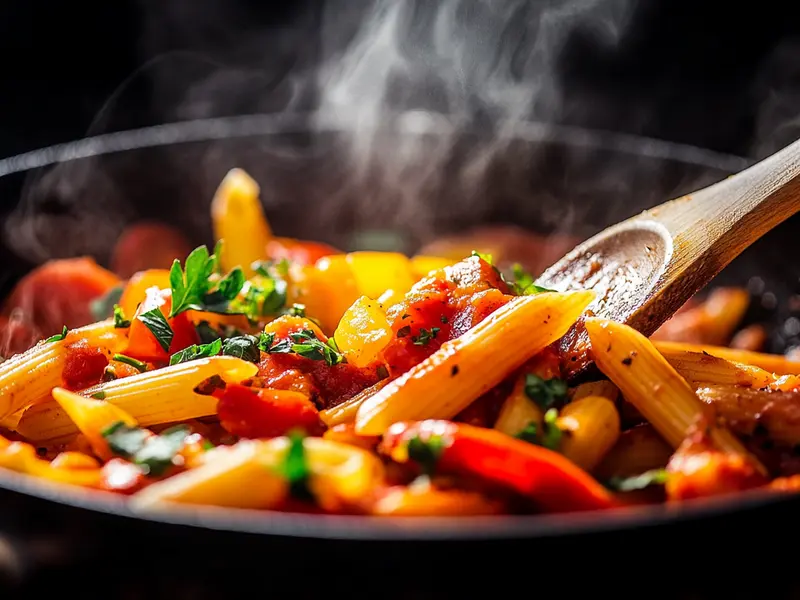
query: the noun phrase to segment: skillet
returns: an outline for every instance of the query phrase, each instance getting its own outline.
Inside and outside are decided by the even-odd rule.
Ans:
[[[464,130],[445,120],[406,114],[390,118],[377,129],[364,129],[350,119],[260,115],[179,123],[94,137],[0,161],[0,194],[3,209],[2,290],[4,294],[23,273],[47,258],[91,253],[103,264],[124,225],[142,219],[158,219],[180,226],[197,244],[211,240],[208,206],[217,185],[229,168],[243,167],[260,182],[270,224],[282,235],[322,240],[348,250],[356,247],[364,229],[392,230],[397,248],[408,252],[440,235],[480,224],[515,224],[540,233],[570,233],[583,238],[648,206],[705,186],[748,166],[748,159],[648,139],[527,122],[485,131]],[[372,595],[403,597],[473,591],[474,582],[490,576],[492,590],[513,589],[537,565],[546,565],[547,577],[570,577],[571,590],[595,579],[576,577],[575,563],[586,573],[656,575],[667,560],[679,571],[700,560],[704,569],[728,556],[733,546],[747,553],[748,568],[757,569],[768,557],[757,549],[767,530],[791,535],[798,499],[753,493],[671,507],[647,507],[614,514],[406,520],[237,512],[200,508],[159,515],[132,514],[118,497],[59,488],[16,474],[0,471],[0,578],[32,590],[55,577],[64,586],[103,581],[105,597],[177,588],[195,590],[190,597],[209,597],[261,579],[299,595],[357,582]],[[794,340],[779,327],[790,315],[787,307],[800,273],[800,261],[787,262],[786,244],[795,238],[799,222],[795,217],[764,237],[719,276],[719,283],[751,286],[754,307],[747,319],[771,324],[770,351],[782,351]],[[659,592],[688,585],[682,576],[657,581]],[[769,552],[770,571],[778,566],[780,557]],[[379,589],[365,584],[374,577],[384,581]],[[706,582],[717,590],[724,584],[716,579]],[[547,582],[537,574],[537,590]]]

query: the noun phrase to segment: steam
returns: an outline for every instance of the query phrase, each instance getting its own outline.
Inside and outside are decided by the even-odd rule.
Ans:
[[[592,111],[564,78],[562,52],[576,32],[590,35],[596,47],[611,51],[621,44],[636,1],[628,0],[333,0],[306,3],[290,24],[259,25],[256,9],[222,0],[170,2],[140,0],[146,26],[142,48],[159,57],[145,64],[109,101],[95,127],[111,123],[119,100],[144,79],[151,85],[154,120],[161,123],[252,114],[270,114],[273,128],[307,132],[303,135],[246,137],[241,130],[268,131],[264,118],[213,124],[215,135],[226,128],[240,137],[199,145],[183,144],[156,152],[84,159],[56,167],[30,181],[20,208],[6,224],[7,239],[16,253],[34,261],[86,253],[105,257],[125,224],[137,218],[160,218],[181,227],[197,240],[208,241],[208,202],[228,168],[243,167],[262,184],[262,197],[274,229],[283,235],[321,239],[348,248],[354,232],[371,229],[399,231],[401,249],[410,250],[442,233],[456,232],[476,224],[514,224],[553,234],[572,232],[581,237],[665,198],[711,183],[721,174],[745,166],[733,157],[705,153],[695,170],[647,161],[647,156],[668,157],[665,147],[620,136],[589,135],[559,125],[580,124]],[[644,129],[647,111],[635,117],[634,129]],[[776,129],[766,115],[760,127]]]

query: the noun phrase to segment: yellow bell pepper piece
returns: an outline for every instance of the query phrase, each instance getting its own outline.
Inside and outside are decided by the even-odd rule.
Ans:
[[[288,304],[297,303],[305,305],[307,315],[317,320],[321,325],[322,330],[329,335],[333,333],[346,310],[358,299],[359,293],[353,274],[344,254],[323,257],[313,266],[292,265],[289,276]]]
[[[349,363],[361,368],[373,362],[378,355],[392,338],[392,331],[384,312],[375,300],[362,296],[345,312],[334,334],[334,338],[339,348],[345,355]]]
[[[392,289],[403,294],[409,290],[415,282],[409,258],[401,253],[387,252],[357,251],[346,255],[347,262],[351,266],[360,294],[376,299],[388,289]]]
[[[232,169],[222,181],[212,201],[211,210],[214,233],[217,240],[223,240],[223,245],[220,262],[223,270],[228,271],[237,266],[241,267],[247,277],[254,275],[250,264],[265,257],[265,247],[273,235],[260,203],[260,189],[257,183],[242,169]]]

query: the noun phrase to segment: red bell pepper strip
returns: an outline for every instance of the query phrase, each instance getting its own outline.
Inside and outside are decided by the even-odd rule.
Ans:
[[[407,462],[409,455],[409,441],[425,442],[437,457],[435,467],[437,471],[475,476],[510,489],[531,499],[545,512],[570,512],[613,508],[616,503],[611,493],[587,473],[563,456],[546,448],[513,438],[495,430],[442,420],[428,420],[408,423],[396,423],[385,433],[380,449],[398,462]]]
[[[142,314],[158,307],[166,319],[171,309],[171,289],[160,289],[154,286],[146,290],[146,298],[140,305],[131,321],[128,337],[128,345],[123,353],[135,359],[150,362],[163,362],[168,361],[171,355],[192,345],[199,343],[199,337],[186,312],[167,319],[173,334],[168,351],[163,348],[145,323],[137,317]]]

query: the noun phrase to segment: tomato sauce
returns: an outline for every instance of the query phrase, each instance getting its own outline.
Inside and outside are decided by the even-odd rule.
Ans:
[[[67,347],[66,359],[62,374],[62,380],[65,388],[75,391],[87,388],[100,383],[106,367],[109,363],[108,358],[104,352],[98,348],[90,346],[83,340]]]

